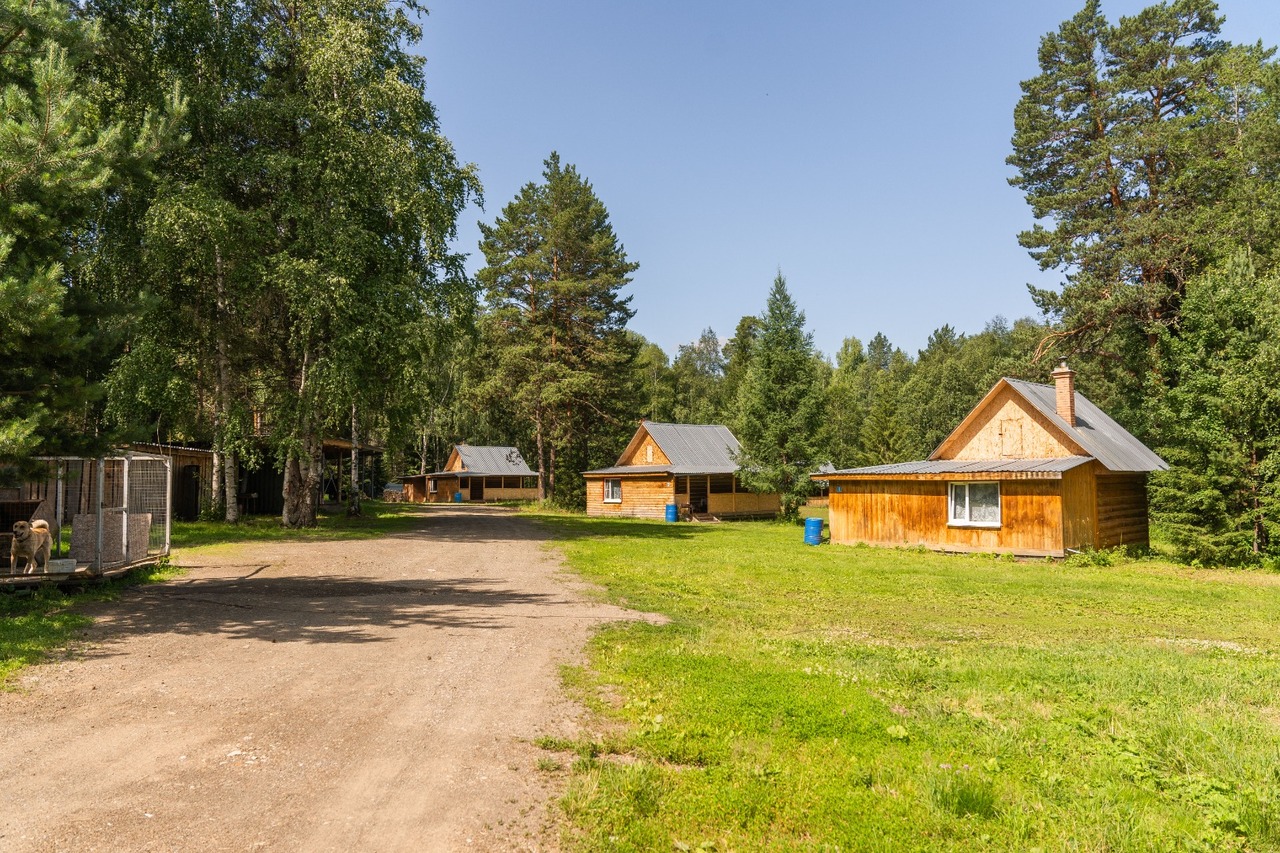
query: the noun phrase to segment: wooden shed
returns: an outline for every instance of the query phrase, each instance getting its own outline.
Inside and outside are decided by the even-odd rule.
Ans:
[[[681,517],[720,518],[771,517],[780,511],[780,496],[776,493],[756,493],[744,488],[737,475],[740,444],[726,426],[675,424],[643,421],[614,467],[585,472],[587,513],[593,516],[621,516],[663,519],[668,504],[676,504]]]
[[[1147,481],[1149,472],[1168,468],[1165,462],[1074,389],[1074,373],[1063,364],[1053,372],[1054,386],[1002,378],[927,460],[842,470],[812,475],[829,482],[831,542],[924,547],[946,551],[1000,552],[1026,556],[1062,556],[1073,550],[1149,544]]]
[[[504,446],[477,446],[458,444],[453,447],[443,469],[437,472],[396,478],[404,485],[404,501],[423,503],[469,502],[473,503],[512,500],[537,500],[536,472],[531,470],[517,448]]]

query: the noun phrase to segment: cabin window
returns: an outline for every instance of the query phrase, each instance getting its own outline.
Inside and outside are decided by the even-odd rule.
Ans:
[[[431,495],[437,493],[437,480],[434,478],[428,478],[428,490]]]
[[[973,483],[949,483],[949,526],[966,526],[999,527],[1001,523],[1000,488],[998,482],[977,482]]]
[[[621,489],[621,478],[612,478],[603,480],[603,503],[621,503],[622,498]]]

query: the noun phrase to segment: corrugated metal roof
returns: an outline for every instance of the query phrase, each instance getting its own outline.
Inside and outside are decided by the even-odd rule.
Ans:
[[[592,470],[583,473],[594,475],[613,475],[622,474],[635,475],[658,474],[670,474],[674,473],[672,466],[664,465],[648,465],[644,466],[616,466],[608,468]]]
[[[1091,461],[1091,457],[1073,456],[1069,457],[1041,459],[950,460],[915,461],[839,470],[832,472],[819,472],[813,476],[864,475],[967,474],[976,473],[1061,473]]]
[[[517,448],[500,446],[474,446],[463,444],[455,445],[461,462],[467,473],[500,476],[535,476],[536,472],[531,470]]]
[[[1056,386],[1028,382],[1021,380],[1005,378],[1008,383],[1039,411],[1080,444],[1080,446],[1110,470],[1118,472],[1146,472],[1169,469],[1167,463],[1080,393],[1075,393],[1075,426],[1070,426],[1056,411]]]
[[[741,451],[740,443],[727,427],[720,425],[698,425],[645,422],[644,426],[662,451],[671,462],[670,471],[676,474],[702,474],[735,473],[739,468],[734,456]]]

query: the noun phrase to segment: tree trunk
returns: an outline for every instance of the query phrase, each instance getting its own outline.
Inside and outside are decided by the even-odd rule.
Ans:
[[[351,440],[352,444],[350,454],[350,491],[347,512],[348,516],[361,516],[361,496],[359,470],[357,409],[353,403],[351,413]]]
[[[556,447],[552,443],[548,453],[547,488],[548,494],[553,501],[555,496]]]
[[[542,426],[541,411],[535,411],[535,439],[536,445],[538,486],[537,491],[539,501],[545,501],[547,497],[547,483],[546,479],[544,442]]]
[[[227,452],[224,466],[226,503],[225,516],[226,522],[234,524],[239,522],[240,518],[238,500],[239,496],[238,491],[238,456],[233,452]]]
[[[239,514],[237,487],[238,477],[238,467],[235,451],[227,448],[226,436],[231,415],[231,370],[224,330],[227,319],[224,270],[220,249],[214,246],[216,302],[215,345],[217,382],[217,410],[216,421],[217,439],[224,455],[223,474],[226,483],[223,492],[225,521],[238,524]]]
[[[302,520],[304,513],[301,503],[304,492],[302,471],[300,460],[297,454],[291,451],[286,462],[284,473],[283,494],[282,526],[289,528],[303,527]]]
[[[221,449],[220,442],[215,442],[212,458],[211,499],[211,508],[215,513],[222,511],[224,507],[223,474],[223,454]]]
[[[291,528],[313,527],[316,523],[320,477],[320,463],[317,451],[317,441],[311,436],[305,436],[303,443],[303,452],[291,451],[286,464],[283,492],[284,506],[282,513],[282,525]]]

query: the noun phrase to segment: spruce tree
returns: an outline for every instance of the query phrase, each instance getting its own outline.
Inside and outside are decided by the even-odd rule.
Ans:
[[[1230,262],[1193,280],[1189,285],[1177,334],[1165,332],[1160,347],[1183,379],[1157,400],[1155,419],[1163,442],[1157,449],[1172,469],[1152,475],[1152,512],[1185,558],[1214,563],[1247,563],[1280,553],[1280,356],[1280,275],[1258,276],[1249,257],[1241,251]]]
[[[811,334],[805,330],[805,318],[789,293],[781,271],[775,279],[751,349],[750,363],[738,391],[738,434],[743,450],[740,460],[742,481],[751,489],[782,494],[783,515],[792,518],[811,488],[807,474],[815,469],[815,441],[822,415],[822,391]]]

